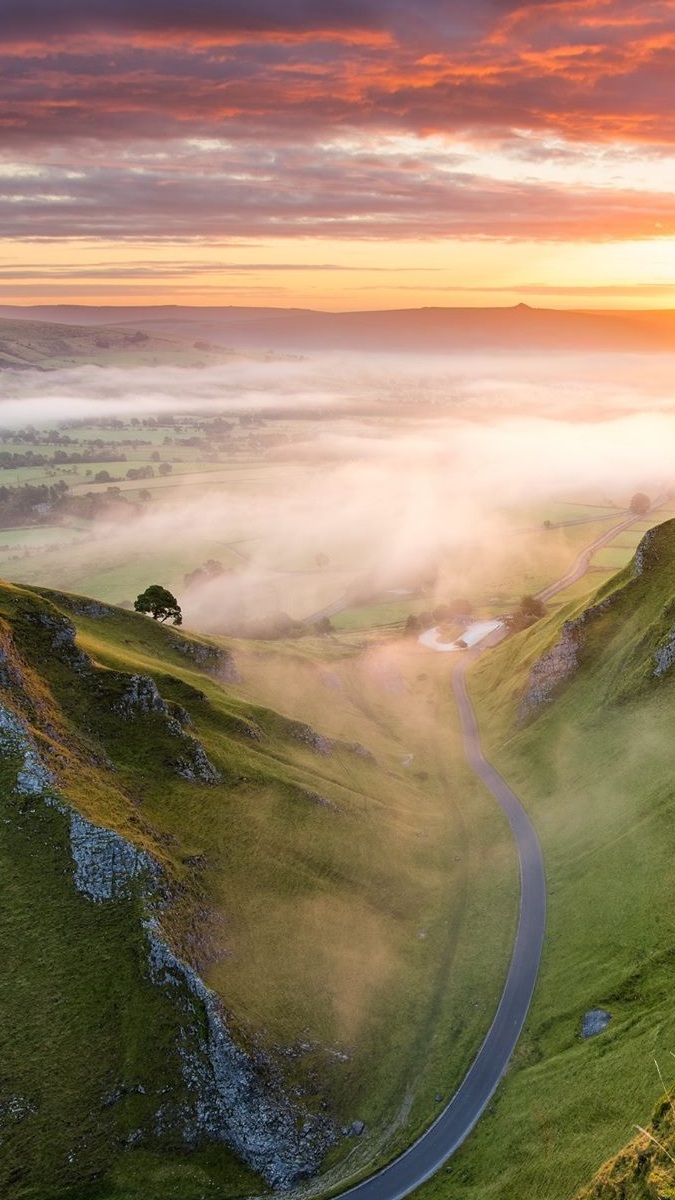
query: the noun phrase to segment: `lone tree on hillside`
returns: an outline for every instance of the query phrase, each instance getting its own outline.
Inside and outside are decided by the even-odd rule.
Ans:
[[[143,593],[139,594],[134,603],[134,610],[138,612],[151,615],[154,620],[158,620],[162,623],[171,618],[174,625],[182,625],[182,612],[175,597],[166,589],[160,585],[155,584],[148,587]]]
[[[649,497],[645,493],[638,492],[632,496],[629,507],[631,512],[637,515],[644,515],[650,510],[651,504]]]

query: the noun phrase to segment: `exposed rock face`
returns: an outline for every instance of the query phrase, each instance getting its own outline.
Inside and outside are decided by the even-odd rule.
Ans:
[[[286,725],[286,731],[292,739],[303,743],[316,753],[322,756],[329,756],[336,744],[332,739],[320,734],[309,725],[295,721],[288,721]]]
[[[553,699],[561,684],[576,671],[589,624],[600,614],[612,606],[627,590],[638,585],[638,581],[651,569],[657,569],[661,559],[663,543],[661,535],[662,526],[655,526],[643,535],[632,561],[631,578],[625,585],[597,604],[589,608],[574,620],[563,625],[559,641],[533,665],[529,678],[527,689],[519,710],[519,722],[523,721],[540,707]],[[668,673],[675,665],[675,627],[673,625],[654,652],[653,676],[659,678]],[[672,615],[672,611],[664,612],[664,616]]]
[[[0,622],[0,686],[7,688],[17,687],[22,690],[26,689],[25,677],[17,661],[17,657],[9,630],[4,624]]]
[[[220,682],[231,683],[241,683],[241,677],[237,669],[233,656],[227,651],[215,646],[209,646],[183,638],[172,638],[172,646],[179,652],[187,657],[208,674]]]
[[[59,605],[63,605],[76,614],[92,619],[99,620],[115,615],[115,610],[109,606],[98,601],[84,597],[73,597],[57,592],[51,592],[53,597]]]
[[[116,681],[120,688],[120,696],[111,706],[122,718],[130,720],[150,714],[158,714],[163,720],[166,732],[179,743],[169,765],[181,777],[194,782],[211,785],[221,782],[221,776],[197,738],[184,731],[192,724],[189,715],[182,706],[163,700],[152,677],[138,674],[127,674],[106,671],[106,682]],[[76,629],[72,622],[59,612],[41,610],[25,614],[29,623],[48,635],[49,651],[78,675],[91,677],[95,684],[99,670],[91,659],[76,643]],[[239,678],[230,655],[217,648],[172,639],[172,644],[221,679]],[[13,657],[4,652],[0,630],[0,683],[19,683]],[[92,609],[87,615],[106,615],[113,612],[93,601],[73,602],[64,597],[70,608],[76,612]],[[110,700],[106,695],[105,702],[109,706]]]
[[[632,578],[638,578],[644,574],[646,567],[648,567],[651,554],[656,538],[656,529],[659,527],[655,527],[644,534],[636,550],[632,564]]]
[[[113,831],[96,826],[84,818],[74,810],[70,810],[70,845],[74,866],[74,883],[77,890],[95,902],[103,902],[129,896],[132,882],[140,877],[150,879],[159,875],[159,868],[149,855],[140,850]]]
[[[158,714],[169,736],[177,741],[175,757],[171,760],[171,766],[179,776],[191,781],[211,785],[221,782],[220,774],[208,757],[204,748],[197,738],[185,732],[185,727],[191,724],[189,715],[181,706],[165,701],[159,692],[153,678],[143,675],[125,675],[115,673],[110,676],[119,683],[123,689],[113,708],[126,720],[133,720],[149,714]]]
[[[204,645],[187,637],[171,637],[172,647],[190,659],[207,673],[221,682],[232,683],[240,683],[240,676],[231,653],[216,646]],[[52,593],[57,603],[77,615],[96,620],[100,620],[115,616],[115,609],[101,602],[84,597],[69,596],[58,592]],[[167,630],[167,637],[171,633]]]
[[[8,708],[0,705],[0,729],[3,755],[17,755],[20,761],[15,780],[15,790],[20,796],[40,798],[69,818],[70,846],[73,863],[73,879],[75,887],[93,901],[100,902],[128,896],[130,883],[139,876],[155,880],[160,873],[158,865],[150,856],[127,841],[114,831],[99,827],[87,820],[58,797],[55,779],[42,760],[37,747],[22,719]]]
[[[46,790],[53,786],[53,778],[42,761],[23,721],[10,709],[0,706],[0,729],[2,754],[6,757],[16,757],[19,761],[16,777],[15,790],[20,796],[42,796]]]
[[[534,663],[529,676],[527,690],[519,709],[519,721],[523,720],[535,710],[551,701],[560,684],[574,674],[578,667],[579,632],[575,622],[565,622],[558,641],[553,647]]]
[[[353,742],[348,743],[338,739],[333,739],[319,733],[309,725],[298,721],[286,720],[284,724],[284,729],[288,736],[297,741],[303,743],[316,753],[324,757],[328,757],[335,751],[340,751],[352,753],[375,764],[375,758],[371,751],[359,743]]]
[[[235,733],[247,738],[247,739],[259,742],[263,740],[264,735],[262,729],[256,723],[237,717],[231,717],[229,723],[229,728]]]
[[[330,799],[307,789],[298,789],[299,794],[305,799],[318,806],[336,812],[340,811],[337,805]]]
[[[654,656],[655,666],[653,674],[657,677],[662,677],[672,668],[675,663],[675,626],[669,632],[664,642],[657,649]]]
[[[539,659],[532,666],[528,680],[527,689],[520,706],[518,718],[521,723],[541,707],[551,702],[562,684],[575,673],[579,665],[579,655],[589,624],[599,615],[610,607],[615,597],[611,596],[597,604],[588,608],[576,618],[563,624],[559,640]]]
[[[611,1019],[611,1014],[605,1010],[598,1008],[589,1010],[584,1014],[580,1036],[584,1039],[596,1036],[607,1028]]]
[[[212,785],[221,782],[221,776],[209,759],[201,743],[195,738],[184,734],[181,729],[183,743],[180,754],[173,764],[176,774],[189,781]]]
[[[205,1134],[218,1140],[227,1129],[227,1141],[241,1157],[273,1186],[286,1187],[315,1173],[335,1137],[329,1121],[315,1117],[300,1121],[297,1109],[283,1096],[262,1090],[252,1060],[235,1045],[230,1035],[220,1001],[187,964],[178,959],[160,937],[155,922],[146,922],[153,979],[166,985],[185,985],[193,1002],[189,1004],[180,1054],[185,1083],[198,1099],[186,1122],[185,1133],[191,1143]],[[206,1013],[206,1035],[198,1018],[199,1009]]]
[[[315,1173],[335,1138],[335,1130],[327,1118],[310,1114],[287,1095],[262,1057],[248,1055],[233,1043],[220,1000],[188,964],[180,959],[162,938],[157,916],[157,883],[162,872],[152,857],[113,831],[96,826],[66,804],[58,794],[55,779],[42,760],[36,743],[23,719],[10,708],[0,704],[0,755],[16,762],[15,795],[39,799],[62,813],[69,823],[74,887],[95,903],[113,902],[136,896],[145,902],[146,914],[143,923],[148,940],[149,973],[154,982],[174,993],[181,1016],[181,1030],[176,1052],[189,1097],[179,1101],[169,1095],[155,1117],[156,1131],[178,1128],[189,1145],[206,1136],[229,1145],[273,1187],[286,1187]],[[20,1119],[27,1110],[21,1096],[9,1099],[10,1111],[0,1113],[3,1122]],[[156,704],[152,690],[143,685],[133,689],[142,704]]]
[[[33,1101],[21,1095],[10,1096],[6,1101],[0,1102],[0,1128],[15,1124],[27,1117],[37,1112],[37,1107]]]
[[[169,717],[168,706],[161,696],[152,677],[140,675],[131,675],[127,677],[119,676],[124,686],[124,690],[114,707],[127,719],[133,719],[136,715],[157,712]]]
[[[50,648],[53,654],[77,673],[82,674],[93,667],[93,663],[87,654],[76,645],[76,629],[70,620],[57,612],[42,611],[27,613],[27,620],[32,624],[37,626],[48,634]]]
[[[221,776],[197,738],[184,731],[192,724],[189,715],[181,706],[164,700],[151,676],[110,671],[102,672],[76,643],[76,629],[70,620],[60,614],[40,611],[27,614],[28,623],[47,633],[50,653],[81,677],[86,677],[101,693],[102,704],[124,720],[135,720],[153,714],[159,716],[169,737],[176,740],[175,752],[167,764],[181,777],[197,783],[211,785],[221,782]],[[5,647],[0,635],[0,683],[19,685],[25,691],[15,655],[11,653],[10,643]],[[118,698],[111,700],[109,693],[111,684],[119,689]]]

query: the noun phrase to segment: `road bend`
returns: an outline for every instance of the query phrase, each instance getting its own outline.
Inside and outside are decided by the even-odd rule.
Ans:
[[[476,718],[466,687],[466,670],[478,654],[478,650],[462,656],[452,672],[452,684],[459,715],[464,753],[471,768],[485,784],[507,818],[515,843],[520,867],[520,904],[514,947],[502,995],[490,1029],[456,1093],[431,1126],[404,1153],[380,1171],[341,1194],[339,1200],[401,1200],[437,1172],[466,1139],[487,1106],[506,1069],[524,1025],[534,991],[544,940],[546,913],[546,887],[542,852],[535,830],[517,796],[483,754]],[[596,551],[609,543],[621,532],[645,517],[628,512],[623,519],[583,549],[566,574],[538,593],[538,598],[547,601],[582,577]],[[667,500],[660,496],[650,511],[663,507]]]
[[[516,844],[520,870],[520,906],[514,946],[503,992],[490,1029],[456,1093],[434,1122],[409,1149],[382,1170],[341,1194],[351,1200],[396,1200],[409,1194],[435,1173],[459,1147],[471,1131],[489,1102],[510,1060],[525,1021],[535,986],[544,938],[546,911],[546,889],[542,853],[535,831],[518,798],[483,754],[475,714],[467,692],[465,680],[466,669],[473,657],[467,655],[453,671],[452,684],[459,713],[464,750],[469,765],[487,786],[507,818]]]
[[[546,602],[554,596],[569,587],[580,579],[588,570],[592,557],[598,550],[612,542],[620,533],[637,523],[644,521],[649,514],[638,514],[629,512],[624,519],[597,538],[580,552],[567,573],[537,593],[536,598]],[[653,512],[663,507],[668,501],[667,496],[659,496],[651,506],[649,513]]]

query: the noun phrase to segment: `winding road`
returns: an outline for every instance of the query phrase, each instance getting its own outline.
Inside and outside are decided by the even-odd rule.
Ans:
[[[517,796],[483,754],[475,714],[466,689],[465,672],[480,650],[460,656],[452,672],[452,684],[459,715],[464,752],[469,766],[487,786],[507,818],[516,846],[520,871],[520,908],[513,952],[501,998],[490,1029],[456,1093],[431,1126],[410,1148],[380,1171],[339,1195],[354,1200],[401,1200],[430,1178],[454,1153],[470,1133],[489,1102],[506,1069],[524,1025],[534,991],[544,939],[546,916],[546,886],[543,859],[536,832]],[[629,513],[616,525],[596,539],[579,554],[566,574],[537,593],[539,598],[546,601],[578,580],[586,571],[594,553],[644,516]],[[652,511],[666,502],[660,498],[652,507]]]
[[[636,523],[645,519],[644,514],[629,513],[623,520],[598,537],[581,551],[566,574],[553,583],[542,589],[537,594],[537,598],[545,602],[577,581],[584,575],[588,568],[592,557],[600,549],[615,539],[619,533]],[[651,511],[662,506],[666,502],[660,498],[652,507]]]
[[[352,1200],[397,1200],[407,1195],[435,1173],[467,1137],[489,1102],[507,1066],[521,1032],[535,987],[544,936],[546,909],[546,889],[542,854],[535,831],[518,798],[482,753],[476,719],[465,685],[465,673],[472,656],[466,656],[453,671],[452,682],[459,713],[465,753],[469,764],[487,786],[507,817],[515,841],[519,859],[521,886],[519,917],[513,952],[503,992],[493,1022],[479,1051],[453,1098],[425,1133],[405,1152],[381,1171],[340,1195]]]

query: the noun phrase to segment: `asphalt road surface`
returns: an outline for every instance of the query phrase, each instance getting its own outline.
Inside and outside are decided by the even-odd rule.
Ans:
[[[408,1150],[381,1171],[342,1194],[352,1200],[396,1200],[409,1194],[439,1169],[467,1137],[488,1104],[507,1066],[524,1024],[536,982],[544,935],[546,911],[546,889],[542,854],[534,829],[517,797],[482,753],[476,719],[465,687],[465,671],[471,659],[468,655],[459,662],[452,675],[453,689],[459,712],[465,753],[469,764],[487,786],[507,817],[516,845],[520,866],[521,888],[519,919],[512,957],[500,1003],[488,1033],[457,1092],[432,1125]]]
[[[459,714],[465,755],[471,768],[482,779],[507,817],[517,847],[521,885],[519,918],[513,952],[502,996],[491,1026],[460,1087],[429,1129],[404,1153],[382,1170],[340,1195],[351,1200],[397,1200],[409,1194],[439,1170],[468,1136],[489,1102],[509,1062],[526,1019],[537,978],[544,937],[546,913],[546,887],[542,854],[536,833],[519,799],[483,755],[475,715],[466,689],[465,673],[477,652],[461,657],[453,671],[452,683]],[[621,521],[582,550],[566,574],[537,594],[545,602],[584,576],[594,553],[644,517],[630,512]],[[660,496],[650,511],[666,503]]]
[[[545,602],[577,581],[583,576],[589,567],[590,561],[595,552],[615,539],[619,533],[640,521],[644,521],[646,516],[663,506],[666,502],[666,498],[660,496],[652,505],[648,514],[640,514],[630,513],[619,523],[597,538],[580,552],[568,572],[563,576],[537,593],[537,598]]]

